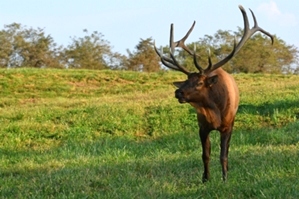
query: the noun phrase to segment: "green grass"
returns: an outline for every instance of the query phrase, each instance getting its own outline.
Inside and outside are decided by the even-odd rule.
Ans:
[[[55,70],[24,69],[10,70],[1,69],[0,76],[0,198],[299,198],[299,169],[298,165],[299,157],[299,76],[287,75],[235,74],[241,95],[241,101],[230,146],[228,182],[224,184],[221,179],[221,167],[219,161],[219,133],[215,131],[211,133],[212,150],[211,169],[211,181],[202,185],[201,178],[203,168],[196,116],[192,107],[187,104],[179,104],[174,97],[174,88],[172,81],[183,80],[185,76],[176,72],[156,73],[143,73],[123,71]]]

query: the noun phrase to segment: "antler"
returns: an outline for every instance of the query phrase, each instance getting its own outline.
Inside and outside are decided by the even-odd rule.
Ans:
[[[236,55],[246,42],[252,35],[258,31],[259,31],[263,33],[271,38],[272,44],[274,43],[274,38],[270,33],[259,27],[255,16],[252,10],[250,9],[249,9],[252,15],[254,21],[254,25],[253,28],[249,29],[249,24],[247,15],[245,9],[240,5],[239,4],[239,8],[241,11],[243,16],[244,24],[244,32],[242,37],[237,46],[234,39],[234,47],[231,53],[226,57],[214,65],[210,62],[208,66],[204,71],[206,73],[214,70],[222,66],[228,62],[234,55]]]
[[[185,36],[180,40],[176,42],[173,41],[173,24],[171,24],[170,33],[170,53],[171,59],[162,55],[161,54],[157,49],[155,45],[154,47],[156,52],[159,56],[161,58],[161,62],[166,66],[172,69],[180,71],[188,75],[190,72],[185,68],[178,63],[173,54],[174,54],[174,51],[175,47],[181,47],[191,55],[195,54],[184,44],[184,43],[192,31],[195,25],[195,21],[194,20],[193,24]],[[199,70],[203,70],[201,67]]]
[[[208,59],[209,63],[208,68],[204,69],[197,63],[196,55],[197,56],[195,52],[191,51],[184,43],[192,31],[195,25],[195,21],[185,36],[180,40],[176,42],[173,42],[173,24],[171,24],[170,37],[170,56],[171,58],[163,56],[157,49],[155,45],[154,47],[156,52],[159,56],[161,58],[161,62],[166,66],[170,68],[175,70],[180,71],[188,75],[190,72],[185,68],[178,63],[173,54],[174,52],[175,47],[181,47],[191,55],[193,56],[194,64],[201,74],[208,73],[222,66],[228,62],[235,55],[236,55],[246,42],[255,32],[259,31],[263,33],[271,38],[272,44],[274,43],[274,39],[272,35],[258,26],[255,16],[252,10],[250,9],[254,22],[254,24],[253,28],[249,29],[249,24],[247,15],[245,9],[240,5],[239,4],[239,8],[241,11],[243,16],[244,24],[244,32],[242,37],[238,44],[236,46],[236,42],[234,39],[234,46],[232,52],[226,57],[217,63],[213,65],[210,57],[210,53]]]

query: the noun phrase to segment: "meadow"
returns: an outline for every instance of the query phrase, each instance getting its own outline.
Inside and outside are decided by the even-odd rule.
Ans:
[[[174,97],[174,87],[171,82],[185,79],[185,75],[174,72],[144,73],[124,71],[62,70],[32,69],[0,69],[0,198],[148,198],[299,198],[299,76],[293,75],[263,74],[234,74],[240,91],[241,100],[230,145],[228,181],[223,183],[221,177],[221,168],[219,160],[219,132],[213,131],[210,136],[212,145],[211,164],[211,180],[204,184],[200,181],[203,169],[196,114],[189,104],[179,104]]]

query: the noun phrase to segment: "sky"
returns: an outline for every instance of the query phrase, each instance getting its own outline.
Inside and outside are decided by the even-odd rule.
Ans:
[[[239,26],[243,28],[243,18],[238,6],[241,5],[246,9],[249,19],[250,26],[252,27],[253,23],[249,8],[254,12],[260,27],[283,40],[289,45],[293,45],[299,48],[299,0],[204,0],[163,0],[79,0],[2,0],[0,3],[0,30],[4,29],[4,25],[8,25],[12,23],[19,23],[28,28],[43,28],[46,35],[50,35],[58,45],[68,46],[72,42],[71,37],[79,38],[85,35],[82,29],[87,29],[89,33],[97,31],[104,35],[103,38],[109,42],[112,47],[112,51],[127,55],[127,49],[134,53],[135,47],[142,39],[152,38],[158,47],[168,45],[169,37],[170,24],[174,23],[174,40],[178,40],[182,38],[195,20],[196,26],[186,42],[187,43],[195,42],[207,35],[213,35],[219,30],[224,30],[237,31]]]

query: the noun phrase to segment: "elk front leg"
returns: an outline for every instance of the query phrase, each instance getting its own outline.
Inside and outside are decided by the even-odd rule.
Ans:
[[[226,181],[227,177],[228,165],[228,158],[229,146],[231,135],[231,131],[223,133],[221,133],[221,145],[220,160],[222,168],[222,171],[223,181]]]
[[[209,137],[209,133],[210,131],[203,129],[205,128],[200,128],[200,133],[199,131],[200,137],[200,138],[202,146],[202,158],[204,166],[204,170],[202,178],[203,183],[204,182],[208,181],[210,177],[209,166],[210,156],[211,150],[211,146]]]

